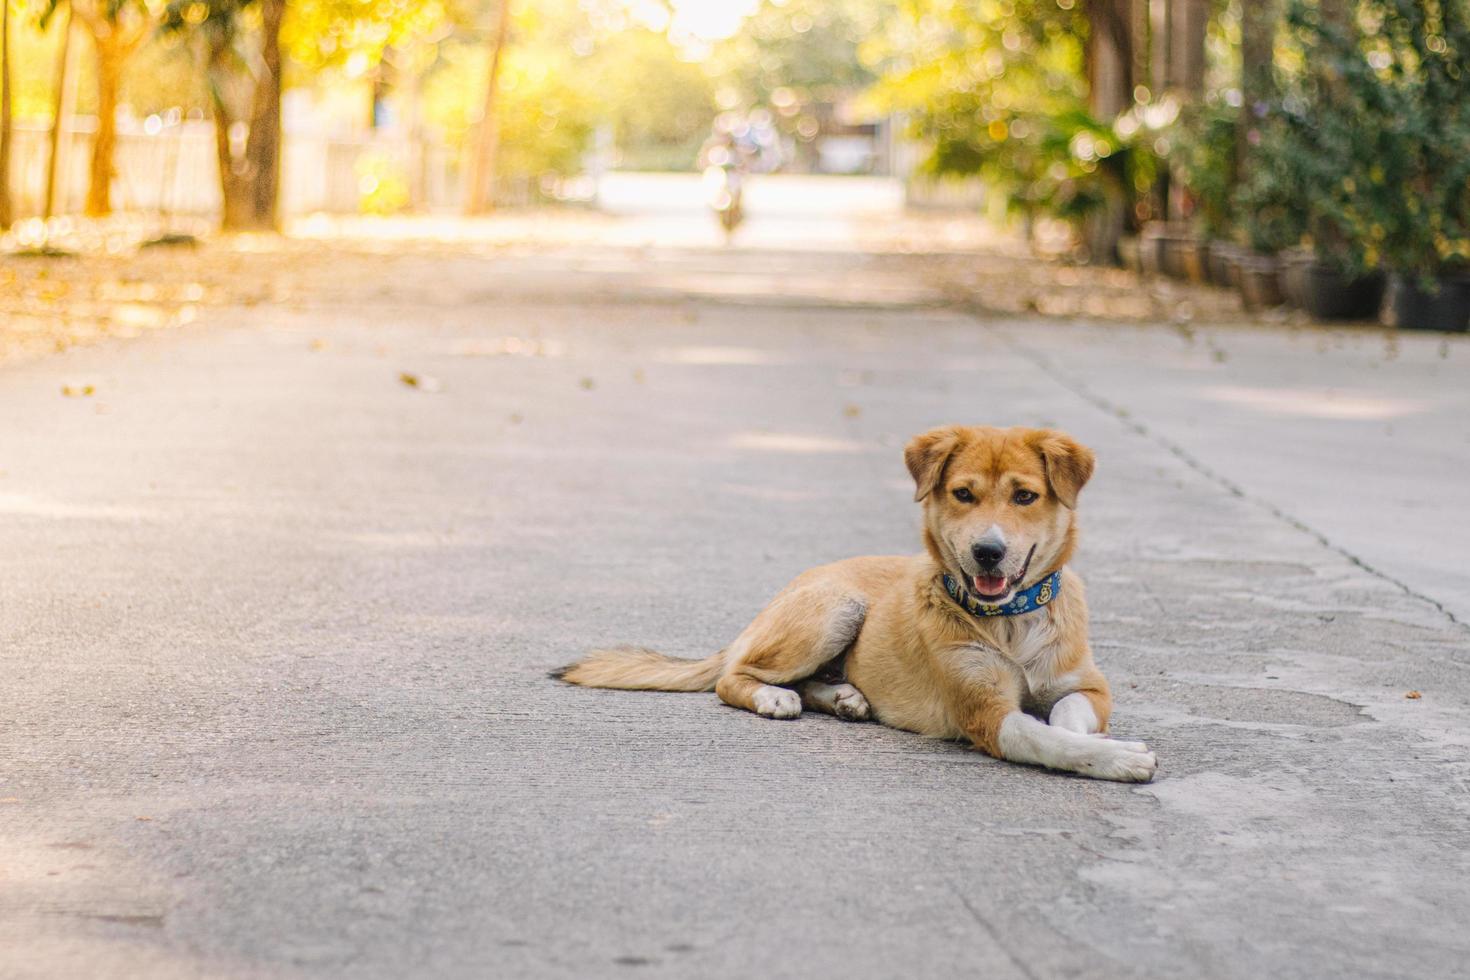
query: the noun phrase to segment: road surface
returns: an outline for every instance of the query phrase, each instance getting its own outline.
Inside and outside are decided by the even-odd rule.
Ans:
[[[1470,857],[1470,581],[1466,580],[1467,344],[1405,336],[1389,351],[1381,332],[1114,326],[975,316],[932,280],[922,257],[833,248],[612,247],[359,249],[333,242],[348,276],[300,301],[212,309],[192,326],[0,367],[0,977],[798,976],[1419,977],[1463,974]],[[1096,449],[1101,464],[1081,503],[1096,656],[1116,689],[1115,731],[1150,742],[1162,767],[1150,786],[1103,784],[995,762],[959,746],[822,716],[781,724],[721,706],[714,696],[591,691],[555,685],[545,674],[592,644],[631,641],[690,656],[718,650],[789,577],[820,561],[917,548],[918,515],[899,449],[913,432],[951,421],[1060,425]]]

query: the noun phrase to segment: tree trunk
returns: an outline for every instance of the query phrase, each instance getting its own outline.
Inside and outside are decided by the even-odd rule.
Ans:
[[[467,215],[485,214],[493,209],[495,202],[496,159],[498,150],[499,135],[497,111],[498,82],[504,50],[509,32],[511,0],[500,0],[496,32],[493,37],[483,113],[466,187],[464,210]]]
[[[1088,21],[1087,71],[1089,87],[1089,109],[1094,119],[1108,123],[1133,105],[1133,26],[1135,18],[1131,0],[1093,0],[1087,5]],[[1106,198],[1101,208],[1088,217],[1084,231],[1090,261],[1096,264],[1117,264],[1117,245],[1126,227],[1129,197],[1124,187],[1108,183],[1105,187]]]
[[[10,41],[10,0],[0,0],[0,230],[8,229],[13,220],[13,214],[10,183],[10,162],[12,134],[12,107]]]
[[[237,158],[231,145],[230,132],[233,121],[224,94],[230,75],[227,44],[218,38],[210,41],[207,70],[215,125],[216,154],[220,173],[222,205],[222,229],[229,231],[268,231],[277,230],[281,150],[281,102],[282,88],[280,32],[286,0],[260,0],[261,22],[261,74],[254,80],[245,146]]]
[[[1109,121],[1132,105],[1133,98],[1132,71],[1133,67],[1132,38],[1133,11],[1130,0],[1093,0],[1087,6],[1088,16],[1087,72],[1089,87],[1089,108],[1093,116],[1101,121]]]
[[[92,152],[85,212],[88,216],[105,216],[112,212],[111,194],[116,138],[116,115],[119,91],[125,55],[114,37],[94,36],[97,58],[97,125]]]
[[[58,182],[63,143],[62,137],[64,121],[72,114],[75,95],[74,49],[72,41],[71,9],[68,5],[62,8],[61,47],[58,57],[56,81],[53,93],[53,119],[49,137],[46,178],[42,217],[47,221],[56,213]]]
[[[229,49],[228,42],[222,33],[215,33],[209,39],[206,75],[214,123],[215,147],[220,180],[222,209],[221,225],[227,229],[248,226],[248,211],[244,206],[248,199],[244,186],[246,182],[242,164],[238,166],[231,146],[230,131],[232,124],[231,114],[224,95],[229,82],[230,70],[227,59]]]
[[[1209,14],[1209,6],[1206,0],[1171,0],[1171,12],[1169,18],[1169,51],[1168,82],[1170,87],[1190,101],[1202,96],[1204,90],[1205,44]],[[1246,0],[1247,7],[1257,0]]]
[[[251,198],[251,212],[256,229],[275,230],[278,226],[278,204],[280,180],[281,146],[282,57],[280,43],[280,31],[285,9],[285,0],[260,0],[262,23],[262,55],[265,71],[257,80],[246,147],[246,157],[254,179]]]

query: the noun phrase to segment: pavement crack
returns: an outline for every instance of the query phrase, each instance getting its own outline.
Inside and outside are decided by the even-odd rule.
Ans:
[[[1055,365],[1050,358],[1015,339],[1010,333],[970,311],[971,318],[998,337],[1010,349],[1036,366],[1050,378],[1092,406],[1112,417],[1126,428],[1164,450],[1188,467],[1229,493],[1263,510],[1294,529],[1308,536],[1361,570],[1395,587],[1408,596],[1429,605],[1457,628],[1470,632],[1470,625],[1460,619],[1440,601],[1380,569],[1268,499],[1255,495],[1172,440],[1155,431],[1134,417],[1126,408],[1095,392],[1080,381]]]
[[[980,912],[958,886],[951,882],[947,885],[973,919],[990,938],[997,949],[1029,980],[1039,980],[1032,970],[1003,943],[996,929]]]

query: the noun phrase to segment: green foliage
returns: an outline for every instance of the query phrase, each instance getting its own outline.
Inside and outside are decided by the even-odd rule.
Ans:
[[[1170,132],[1171,149],[1168,158],[1173,171],[1184,183],[1194,210],[1193,216],[1201,233],[1210,238],[1229,237],[1233,227],[1233,199],[1236,175],[1236,140],[1241,110],[1228,104],[1224,99],[1213,97],[1203,102],[1184,107],[1181,111],[1178,123]]]
[[[692,169],[702,140],[708,135],[716,111],[713,82],[701,66],[681,59],[676,48],[664,34],[643,28],[632,28],[610,36],[594,53],[588,69],[601,121],[611,126],[620,155],[619,166],[631,169]]]
[[[552,50],[525,42],[511,46],[505,53],[497,110],[499,129],[498,172],[507,177],[574,174],[579,171],[596,123],[595,99],[586,82],[581,59],[570,51]],[[428,121],[448,145],[462,147],[471,136],[483,103],[488,54],[483,44],[452,41],[444,44],[440,62],[426,80],[424,91]]]
[[[1133,113],[1112,124],[1092,118],[1087,110],[1084,58],[1086,21],[1075,0],[980,0],[974,3],[905,0],[897,17],[891,19],[884,38],[887,71],[873,93],[878,105],[908,117],[910,134],[931,148],[924,168],[935,174],[979,175],[1007,195],[1012,208],[1029,216],[1045,212],[1077,222],[1117,193],[1127,196],[1151,184],[1157,165],[1152,143],[1156,135]]]
[[[727,107],[770,106],[788,129],[797,131],[803,113],[814,104],[836,102],[870,85],[877,77],[862,55],[862,49],[893,10],[890,0],[763,0],[736,35],[718,45],[713,53],[711,70],[723,90],[721,102]]]
[[[387,49],[418,45],[438,33],[458,12],[447,0],[290,0],[282,32],[282,46],[297,65],[308,70],[317,70],[324,67],[348,66],[357,73],[381,62]]]
[[[1355,17],[1347,26],[1332,22],[1314,0],[1290,0],[1287,13],[1289,40],[1300,56],[1284,63],[1279,73],[1282,98],[1261,128],[1263,140],[1252,158],[1255,171],[1242,203],[1251,203],[1257,195],[1286,201],[1303,216],[1320,255],[1354,271],[1381,265],[1430,280],[1450,266],[1470,261],[1470,0],[1362,0],[1350,7]]]
[[[1387,266],[1428,279],[1446,268],[1470,260],[1470,92],[1470,3],[1465,0],[1366,0],[1358,6],[1363,39],[1355,52],[1349,38],[1333,37],[1355,126],[1344,136],[1362,149],[1353,156],[1367,165],[1354,177],[1364,182],[1366,212],[1348,216],[1348,225]]]
[[[363,155],[355,162],[354,169],[358,178],[359,210],[366,214],[389,215],[400,212],[407,207],[411,199],[408,182],[402,166],[390,156],[375,151]]]
[[[1248,245],[1257,252],[1273,253],[1299,244],[1306,232],[1308,216],[1304,207],[1306,178],[1303,162],[1296,151],[1291,128],[1279,117],[1265,118],[1250,130],[1253,145],[1249,175],[1232,197],[1239,227]]]

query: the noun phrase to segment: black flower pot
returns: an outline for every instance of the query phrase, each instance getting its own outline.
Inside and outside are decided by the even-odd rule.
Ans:
[[[1316,320],[1377,320],[1381,308],[1386,281],[1382,272],[1375,272],[1352,279],[1331,264],[1312,261],[1301,266],[1298,274],[1302,281],[1301,306]]]
[[[1436,292],[1425,291],[1416,277],[1396,275],[1393,278],[1392,308],[1396,325],[1401,329],[1411,329],[1456,332],[1465,332],[1470,324],[1470,282],[1455,278],[1441,278]]]

